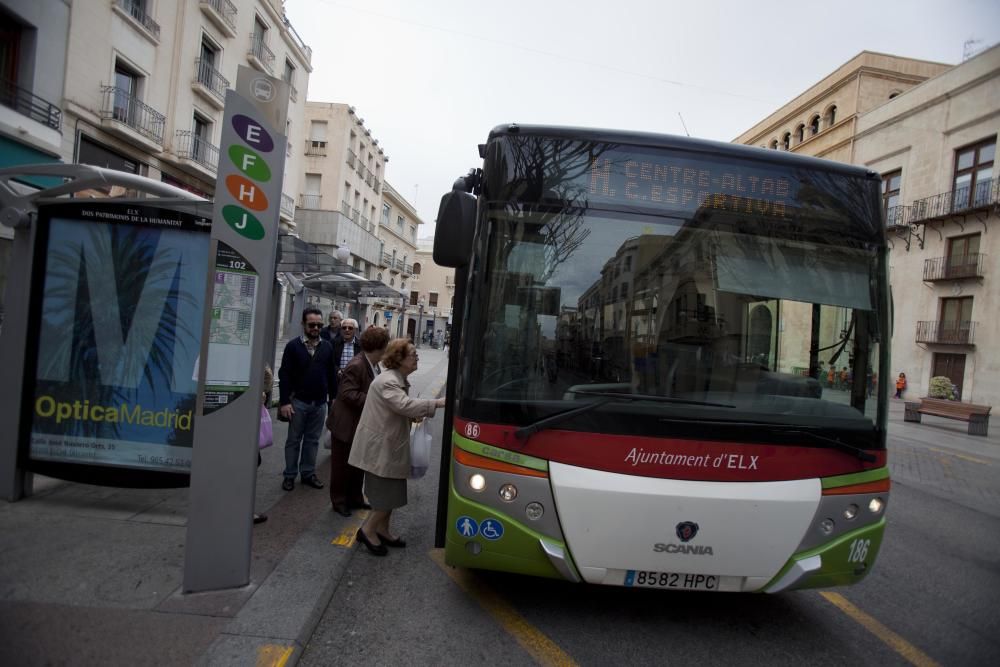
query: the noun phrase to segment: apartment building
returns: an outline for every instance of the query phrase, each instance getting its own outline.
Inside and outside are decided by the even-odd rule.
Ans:
[[[455,269],[439,266],[433,262],[433,238],[421,243],[417,251],[412,285],[410,289],[410,309],[416,306],[418,311],[417,318],[418,326],[417,331],[423,342],[437,344],[450,332],[454,305],[455,279]]]
[[[305,106],[306,138],[303,143],[304,155],[296,216],[296,229],[299,237],[333,255],[343,247],[349,251],[348,261],[357,276],[370,280],[381,280],[378,269],[382,254],[382,243],[377,234],[378,221],[377,214],[381,210],[384,172],[388,157],[352,106],[345,104],[308,101]],[[387,303],[379,299],[365,299],[366,303],[334,299],[328,303],[324,301],[317,304],[320,308],[336,308],[359,320],[363,327],[374,323],[375,313],[383,313]],[[398,307],[400,300],[391,300],[391,307]]]
[[[284,15],[281,0],[77,0],[71,3],[61,152],[64,161],[85,163],[145,175],[210,198],[214,193],[225,91],[235,85],[238,65],[246,65],[290,83],[287,133],[289,138],[282,191],[281,220],[285,230],[294,228],[294,194],[298,191],[305,132],[302,119],[311,67],[311,50],[302,41]]]
[[[65,126],[61,107],[65,77],[67,35],[69,30],[70,4],[65,0],[3,0],[0,4],[0,168],[59,161]],[[13,230],[0,224],[0,324],[3,319],[6,283]],[[53,179],[29,178],[22,184],[27,188],[55,185]]]
[[[1000,368],[995,350],[1000,344],[1000,321],[988,315],[1000,306],[1000,234],[1000,183],[994,166],[1000,119],[1000,47],[995,47],[959,65],[949,66],[864,52],[739,137],[738,142],[794,151],[862,165],[882,175],[883,209],[890,246],[890,276],[894,307],[892,345],[893,373],[906,372],[909,397],[926,396],[932,376],[948,376],[963,401],[991,405],[1000,403]],[[824,126],[822,113],[836,108],[833,122]],[[819,114],[819,131],[813,134],[811,122]]]
[[[412,339],[417,328],[419,309],[418,304],[411,296],[420,277],[420,265],[417,259],[417,238],[422,221],[411,204],[389,184],[385,183],[378,228],[381,252],[378,268],[378,279],[387,284],[390,288],[398,290],[403,298],[397,303],[392,318],[386,319],[391,311],[387,310],[382,313],[382,324],[389,326],[395,336],[409,335]],[[376,318],[375,324],[380,324]]]

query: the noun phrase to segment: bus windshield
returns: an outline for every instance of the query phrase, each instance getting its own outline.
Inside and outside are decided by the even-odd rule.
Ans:
[[[836,230],[828,238],[798,238],[699,218],[506,204],[494,206],[486,215],[484,253],[473,277],[478,294],[470,306],[470,320],[482,336],[467,340],[464,394],[484,420],[529,422],[599,400],[600,430],[622,431],[634,420],[664,424],[711,421],[773,425],[823,426],[871,433],[878,422],[880,318],[876,288],[884,262],[877,248],[839,243]],[[581,428],[594,429],[596,416],[580,411]],[[561,422],[558,428],[574,428],[573,418]]]

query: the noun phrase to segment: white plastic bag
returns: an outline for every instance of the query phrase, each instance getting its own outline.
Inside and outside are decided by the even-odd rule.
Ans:
[[[411,427],[410,442],[411,470],[409,477],[413,479],[421,478],[425,475],[430,464],[430,456],[432,437],[428,418]]]

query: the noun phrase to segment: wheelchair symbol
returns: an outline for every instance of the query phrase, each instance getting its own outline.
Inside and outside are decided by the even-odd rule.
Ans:
[[[502,524],[498,520],[490,518],[483,521],[480,525],[480,534],[485,538],[489,540],[495,540],[499,539],[503,536],[504,528]]]

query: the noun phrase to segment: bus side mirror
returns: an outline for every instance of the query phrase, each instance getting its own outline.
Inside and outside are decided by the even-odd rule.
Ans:
[[[470,260],[475,224],[477,200],[475,196],[467,192],[454,190],[442,196],[436,223],[433,256],[435,264],[446,267],[459,268],[466,266]]]

